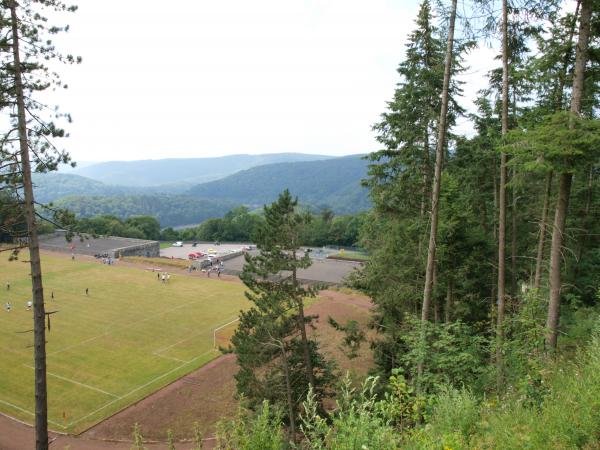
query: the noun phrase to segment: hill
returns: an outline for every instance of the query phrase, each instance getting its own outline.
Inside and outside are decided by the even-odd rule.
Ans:
[[[103,162],[76,169],[72,172],[107,184],[134,186],[184,185],[186,189],[196,184],[216,180],[227,176],[239,171],[266,164],[286,162],[307,161],[330,159],[330,156],[295,153],[281,153],[277,154],[247,155],[243,154],[209,158],[180,158],[152,160],[120,161]]]
[[[196,198],[206,198],[224,200],[253,207],[259,207],[276,199],[279,193],[288,188],[294,196],[298,196],[301,203],[321,207],[329,207],[338,213],[352,213],[370,208],[367,188],[360,187],[360,180],[366,178],[368,162],[362,159],[362,154],[316,161],[270,164],[244,170],[219,180],[197,185],[186,193]]]
[[[68,196],[108,196],[131,195],[179,194],[190,188],[189,185],[178,185],[174,184],[159,186],[138,187],[134,186],[112,185],[101,182],[90,178],[70,173],[65,174],[61,173],[33,173],[34,189],[37,201],[43,203],[53,202],[61,198]]]
[[[36,201],[43,203],[49,203],[66,196],[79,195],[102,196],[111,196],[132,193],[131,189],[121,186],[111,186],[92,179],[72,174],[52,173],[41,174],[37,173],[33,175],[34,190]]]
[[[123,219],[138,215],[147,215],[155,217],[163,227],[192,224],[197,224],[209,218],[221,217],[230,210],[239,205],[229,201],[218,201],[196,198],[180,195],[152,194],[136,195],[96,196],[70,196],[59,199],[55,202],[56,206],[69,209],[79,217],[89,217],[97,215],[113,215]]]

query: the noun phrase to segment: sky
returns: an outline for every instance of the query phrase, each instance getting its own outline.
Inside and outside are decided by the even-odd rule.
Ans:
[[[418,6],[416,0],[172,0],[168,2],[153,0],[80,0],[77,13],[61,15],[61,20],[70,24],[70,31],[58,40],[59,48],[83,58],[83,64],[59,68],[68,89],[51,95],[48,99],[73,116],[73,123],[67,127],[71,137],[60,144],[78,161],[98,161],[220,156],[228,154],[294,152],[334,155],[364,153],[380,149],[371,128],[385,108],[399,79],[396,69],[403,57],[406,38],[413,28]],[[470,109],[476,93],[485,83],[484,75],[491,66],[492,49],[481,48],[468,55],[464,105]],[[459,121],[458,131],[468,135],[473,130],[465,119]]]

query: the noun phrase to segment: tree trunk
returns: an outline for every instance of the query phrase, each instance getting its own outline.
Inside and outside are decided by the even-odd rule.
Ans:
[[[288,365],[287,355],[282,345],[281,349],[282,359],[282,366],[283,366],[286,385],[286,395],[288,406],[289,411],[290,431],[290,441],[295,442],[296,435],[295,424],[295,412],[294,405],[292,397],[292,391],[290,379],[289,364]]]
[[[438,135],[432,194],[431,221],[427,260],[423,302],[421,310],[421,345],[425,348],[425,325],[429,318],[429,312],[431,305],[434,266],[435,262],[439,204],[442,171],[445,147],[450,83],[453,54],[454,35],[457,5],[457,0],[452,0],[448,33],[444,76],[441,103],[441,108],[438,126]],[[418,366],[418,385],[422,377],[424,361],[421,357]]]
[[[572,178],[572,174],[568,172],[563,172],[560,177],[559,197],[556,208],[551,248],[550,275],[550,298],[548,307],[546,345],[555,351],[557,345],[560,303],[561,277],[561,252],[564,240],[566,221]],[[576,53],[571,103],[571,113],[579,115],[581,111],[581,105],[583,93],[584,78],[591,24],[592,6],[592,0],[583,0],[581,6],[579,36]]]
[[[504,339],[505,286],[505,261],[506,239],[506,195],[507,173],[507,155],[502,151],[501,157],[499,196],[498,252],[498,282],[497,293],[498,297],[497,306],[496,355],[497,377],[497,388],[499,392],[503,389],[503,373],[504,367],[502,350]],[[508,131],[508,27],[507,0],[502,0],[502,64],[503,68],[502,75],[502,136],[506,135]]]
[[[564,240],[564,235],[572,177],[571,173],[562,173],[560,177],[559,192],[554,222],[554,231],[552,237],[550,265],[550,299],[546,327],[547,331],[546,338],[546,343],[549,348],[556,349],[557,345],[557,331],[559,319],[560,309],[561,271],[561,253]]]
[[[424,222],[427,202],[431,201],[430,189],[431,183],[431,169],[429,141],[429,122],[426,126],[426,131],[424,139],[424,143],[423,156],[424,160],[423,175],[423,190],[421,198],[420,213],[419,219],[422,225]],[[422,253],[423,241],[419,235],[417,254],[419,262],[421,259]]]
[[[36,450],[48,450],[47,401],[45,330],[45,316],[42,279],[42,273],[36,224],[28,142],[24,95],[19,48],[18,21],[16,9],[16,2],[12,0],[10,4],[12,35],[12,45],[15,83],[17,99],[18,127],[21,165],[25,203],[24,208],[28,230],[28,239],[32,284],[34,335],[35,397],[35,424]]]
[[[546,187],[544,197],[540,226],[540,233],[538,241],[538,247],[537,251],[534,284],[534,289],[539,289],[541,284],[541,277],[543,261],[543,257],[545,248],[546,231],[548,216],[549,204],[551,192],[553,173],[551,170],[546,177]]]
[[[490,328],[493,329],[496,325],[496,316],[497,310],[496,299],[497,275],[498,247],[496,246],[494,250],[494,259],[491,265],[492,269],[491,288],[490,296],[491,302],[491,311],[490,309],[491,324]],[[492,166],[493,198],[492,230],[493,242],[497,242],[498,238],[498,227],[497,220],[499,195],[498,192],[498,181],[496,175],[496,159],[494,155]]]
[[[579,239],[575,269],[575,279],[578,275],[581,266],[581,262],[589,234],[589,228],[588,224],[593,195],[593,190],[594,168],[590,167],[589,169],[586,190],[586,197],[582,220],[582,232]]]
[[[454,278],[450,277],[448,283],[447,288],[445,308],[444,312],[445,314],[445,324],[449,324],[451,320],[451,312],[453,292],[453,279]]]
[[[570,28],[568,42],[569,43],[563,59],[563,64],[558,78],[558,82],[555,90],[554,99],[554,105],[555,111],[559,111],[563,109],[563,97],[567,74],[568,67],[572,52],[572,43],[574,35],[579,11],[581,3],[581,0],[577,0],[576,8],[574,14],[574,19]]]
[[[305,362],[308,380],[310,385],[315,389],[315,380],[310,351],[306,330],[306,324],[303,306],[303,299],[296,296],[298,282],[297,279],[297,271],[294,266],[292,273],[293,286],[295,294],[296,302],[298,306],[298,313],[297,318],[300,331],[303,348],[303,354]],[[296,260],[296,252],[294,249],[293,256]]]
[[[551,171],[547,174],[546,184],[546,188],[544,197],[542,213],[540,225],[540,233],[538,241],[538,246],[536,258],[536,265],[534,281],[534,288],[539,290],[541,285],[541,277],[546,238],[549,204],[551,195],[553,172]],[[569,32],[568,47],[564,55],[563,62],[556,86],[554,97],[554,107],[555,111],[559,111],[563,109],[563,97],[568,67],[572,52],[572,43],[574,35],[581,3],[581,0],[577,0],[576,8],[574,13],[574,17]]]
[[[516,187],[514,183],[516,171],[513,171],[512,177],[513,181],[512,192],[511,219],[511,295],[513,298],[517,296],[517,227],[517,200],[518,200]]]

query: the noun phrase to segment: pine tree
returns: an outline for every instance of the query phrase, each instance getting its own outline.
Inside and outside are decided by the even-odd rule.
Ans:
[[[560,299],[562,285],[561,278],[561,268],[562,248],[565,234],[567,213],[572,181],[572,173],[567,166],[561,173],[559,179],[559,189],[552,236],[550,267],[550,296],[546,326],[548,330],[546,337],[547,346],[553,349],[557,348]],[[588,59],[588,50],[591,28],[591,21],[593,6],[593,0],[582,0],[580,16],[579,36],[577,45],[570,111],[573,115],[578,117],[582,112],[582,102],[584,91],[584,81],[585,69]]]
[[[371,259],[356,282],[370,293],[376,304],[375,325],[381,332],[381,338],[375,343],[376,355],[381,367],[387,371],[394,366],[394,356],[399,350],[396,346],[395,333],[402,321],[405,313],[419,310],[423,287],[424,248],[427,236],[428,212],[431,201],[434,150],[438,144],[439,115],[443,90],[445,46],[443,42],[444,35],[434,24],[435,20],[428,0],[421,4],[414,31],[409,35],[405,58],[398,69],[401,79],[386,112],[381,115],[382,120],[373,127],[379,142],[386,148],[370,155],[369,177],[364,183],[369,189],[375,207],[365,222],[362,244],[372,251]],[[445,130],[451,128],[462,111],[455,98],[461,93],[460,83],[451,77],[448,89],[448,112]],[[459,52],[455,52],[451,72],[455,74],[461,71]]]
[[[32,172],[55,170],[59,163],[69,162],[69,155],[56,149],[51,139],[65,136],[65,132],[52,121],[62,115],[54,112],[48,121],[44,116],[45,106],[35,99],[36,93],[61,85],[60,78],[45,65],[45,61],[54,58],[63,59],[57,52],[50,37],[66,28],[49,26],[43,11],[75,11],[76,7],[68,6],[59,1],[51,0],[41,2],[25,0],[19,4],[14,0],[6,0],[1,3],[0,18],[0,28],[5,31],[0,40],[2,106],[10,110],[13,129],[7,132],[2,139],[0,188],[16,197],[19,203],[18,213],[25,219],[27,231],[26,235],[31,267],[34,331],[35,387],[35,415],[36,449],[48,449],[47,399],[45,339],[45,319],[42,276],[37,229],[38,223],[31,176]],[[65,59],[68,63],[76,60],[68,55]]]
[[[331,381],[331,369],[329,364],[318,351],[318,345],[315,340],[308,337],[306,330],[315,317],[304,315],[304,298],[316,296],[313,288],[303,286],[297,278],[297,270],[311,266],[310,255],[301,251],[299,241],[304,216],[296,211],[298,203],[286,189],[272,205],[264,207],[265,221],[257,233],[256,242],[259,254],[255,256],[246,255],[246,263],[240,277],[249,290],[245,294],[254,306],[240,315],[240,324],[232,340],[240,368],[236,376],[238,391],[250,401],[251,406],[256,407],[265,399],[286,409],[292,436],[294,436],[295,423],[300,399],[304,398],[311,385],[320,397]]]

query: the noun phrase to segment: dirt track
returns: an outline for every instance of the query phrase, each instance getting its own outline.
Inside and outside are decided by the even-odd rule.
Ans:
[[[52,435],[53,441],[51,448],[76,450],[131,449],[131,431],[135,422],[140,424],[142,435],[147,439],[164,442],[155,444],[145,444],[148,449],[165,448],[166,430],[171,429],[177,440],[191,437],[193,422],[198,421],[205,436],[213,435],[217,420],[234,416],[238,402],[234,399],[235,383],[233,376],[237,369],[234,355],[226,355],[219,358],[111,417],[79,436]],[[320,294],[323,299],[307,308],[307,314],[319,315],[314,332],[320,341],[324,352],[335,358],[341,371],[349,371],[356,375],[364,375],[373,362],[369,352],[364,349],[359,357],[349,361],[338,347],[342,337],[327,324],[327,315],[342,323],[352,318],[364,326],[368,320],[368,310],[373,306],[367,297],[334,291],[324,291]],[[0,414],[0,450],[20,450],[35,448],[33,428]],[[213,441],[208,440],[206,447],[211,449]],[[235,282],[234,278],[227,277],[224,281]]]

